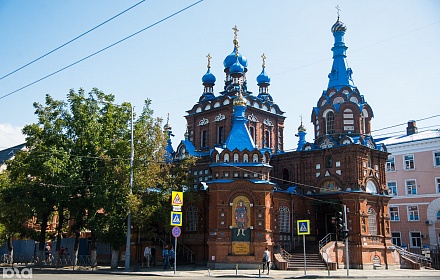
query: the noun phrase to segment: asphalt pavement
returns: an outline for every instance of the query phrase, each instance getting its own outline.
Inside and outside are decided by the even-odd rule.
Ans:
[[[378,278],[408,278],[417,279],[425,277],[430,278],[436,278],[440,279],[440,270],[426,269],[415,270],[411,269],[384,269],[370,270],[350,269],[347,274],[347,269],[339,269],[334,271],[320,270],[305,270],[296,271],[271,269],[268,276],[267,271],[263,274],[262,270],[254,269],[217,269],[213,270],[202,266],[186,265],[178,267],[175,272],[172,268],[168,269],[164,269],[160,267],[155,267],[134,269],[127,271],[123,268],[113,270],[108,267],[99,267],[93,270],[89,268],[81,268],[65,267],[61,269],[47,268],[41,270],[48,273],[51,269],[55,273],[87,273],[110,274],[146,276],[162,276],[168,278],[175,277],[198,278],[196,277],[231,278],[257,278],[290,279],[302,279],[337,278],[349,278],[369,279]],[[38,274],[38,269],[34,272]]]

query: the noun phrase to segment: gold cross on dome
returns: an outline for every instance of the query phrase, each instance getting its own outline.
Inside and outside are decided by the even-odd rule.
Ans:
[[[262,59],[262,67],[265,68],[265,59],[267,58],[264,53],[261,55]]]
[[[207,56],[206,56],[208,59],[208,63],[207,67],[210,68],[211,66],[210,67],[210,63],[212,56],[211,58],[210,54],[209,52]]]

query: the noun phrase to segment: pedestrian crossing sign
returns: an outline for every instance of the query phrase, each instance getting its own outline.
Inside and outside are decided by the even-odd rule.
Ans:
[[[172,205],[175,206],[183,206],[183,192],[172,191]]]
[[[174,226],[182,226],[182,212],[171,212],[171,225]]]
[[[310,220],[297,220],[297,234],[300,235],[309,235],[310,233]]]

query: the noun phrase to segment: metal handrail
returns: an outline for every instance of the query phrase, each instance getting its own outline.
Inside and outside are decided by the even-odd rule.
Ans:
[[[331,239],[333,238],[331,237],[336,234],[332,233],[328,233],[325,237],[320,240],[318,244],[319,246],[319,250],[321,253],[321,249],[330,242],[334,240]]]
[[[394,245],[394,248],[398,251],[401,256],[420,264],[428,266],[431,266],[431,259],[426,257],[425,256],[410,252],[401,247]]]
[[[180,242],[178,240],[177,243],[177,247],[179,248],[175,248],[176,250],[176,255],[178,254],[183,255],[184,258],[192,263],[195,261],[195,253],[186,246]],[[160,247],[162,247],[167,244],[167,242],[158,237],[157,238],[160,243]]]

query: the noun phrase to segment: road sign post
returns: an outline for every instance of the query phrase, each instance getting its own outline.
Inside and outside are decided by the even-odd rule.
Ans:
[[[172,229],[172,233],[175,238],[174,247],[174,274],[176,274],[177,251],[177,239],[180,235],[181,234],[181,230],[179,226],[182,226],[182,215],[181,208],[183,205],[183,192],[180,192],[172,191],[172,203],[173,211],[171,211],[171,219],[170,224],[175,227]]]
[[[297,234],[299,235],[303,235],[303,244],[304,262],[304,275],[306,275],[306,254],[305,235],[310,235],[310,220],[298,220],[297,223]]]

